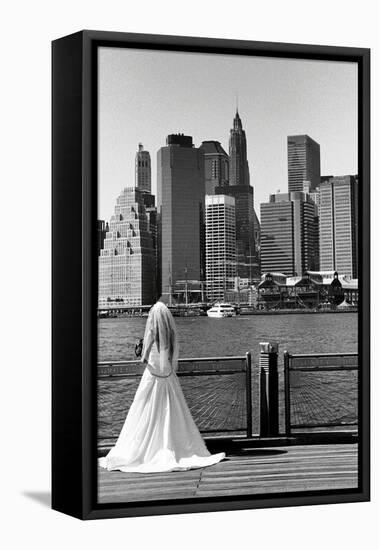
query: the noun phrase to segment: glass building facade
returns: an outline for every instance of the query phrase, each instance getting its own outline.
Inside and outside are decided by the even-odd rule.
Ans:
[[[320,185],[320,148],[319,144],[307,135],[298,135],[294,136],[288,136],[287,141],[288,165],[288,192],[303,191],[304,182],[309,182],[311,191]]]
[[[270,202],[261,204],[261,268],[263,273],[270,272],[278,272],[288,276],[302,276],[307,270],[318,270],[317,214],[315,205],[308,194],[300,192],[289,193],[270,195]]]
[[[333,270],[356,279],[358,273],[358,180],[357,176],[345,176],[333,177],[327,181],[323,181],[320,186],[319,221],[320,245],[320,268],[323,271]]]
[[[159,150],[157,156],[157,202],[159,221],[159,261],[162,295],[171,297],[178,281],[194,281],[198,282],[198,288],[205,277],[205,222],[204,218],[205,200],[204,155],[202,150],[193,146],[192,137],[179,134],[175,134],[167,136],[167,145]]]

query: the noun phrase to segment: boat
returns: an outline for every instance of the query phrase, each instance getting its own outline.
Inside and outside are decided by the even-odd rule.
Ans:
[[[215,303],[207,312],[208,317],[219,318],[228,317],[232,317],[236,316],[236,311],[234,306],[228,303]]]

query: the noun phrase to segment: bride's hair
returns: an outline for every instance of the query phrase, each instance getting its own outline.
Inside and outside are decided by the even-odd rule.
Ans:
[[[154,342],[155,342],[158,350],[164,349],[168,350],[169,359],[172,360],[174,353],[174,351],[178,344],[177,339],[176,327],[174,319],[170,311],[164,303],[159,300],[150,310],[145,329],[144,344],[145,350],[152,338]]]

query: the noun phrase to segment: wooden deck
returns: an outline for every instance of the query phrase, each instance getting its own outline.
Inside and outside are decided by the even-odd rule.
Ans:
[[[357,469],[358,463],[357,444],[329,444],[327,445],[304,445],[283,447],[242,449],[235,454],[228,454],[226,459],[217,465],[201,469],[178,472],[151,474],[128,474],[117,471],[111,472],[99,468],[98,476],[99,484],[98,503],[113,503],[167,499],[235,495],[263,494],[282,492],[355,488],[358,483]]]

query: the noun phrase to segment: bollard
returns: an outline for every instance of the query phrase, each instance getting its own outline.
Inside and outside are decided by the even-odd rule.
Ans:
[[[270,437],[279,435],[279,398],[278,375],[278,343],[267,343],[259,343],[259,349],[260,353],[259,358],[260,384],[260,437]]]

